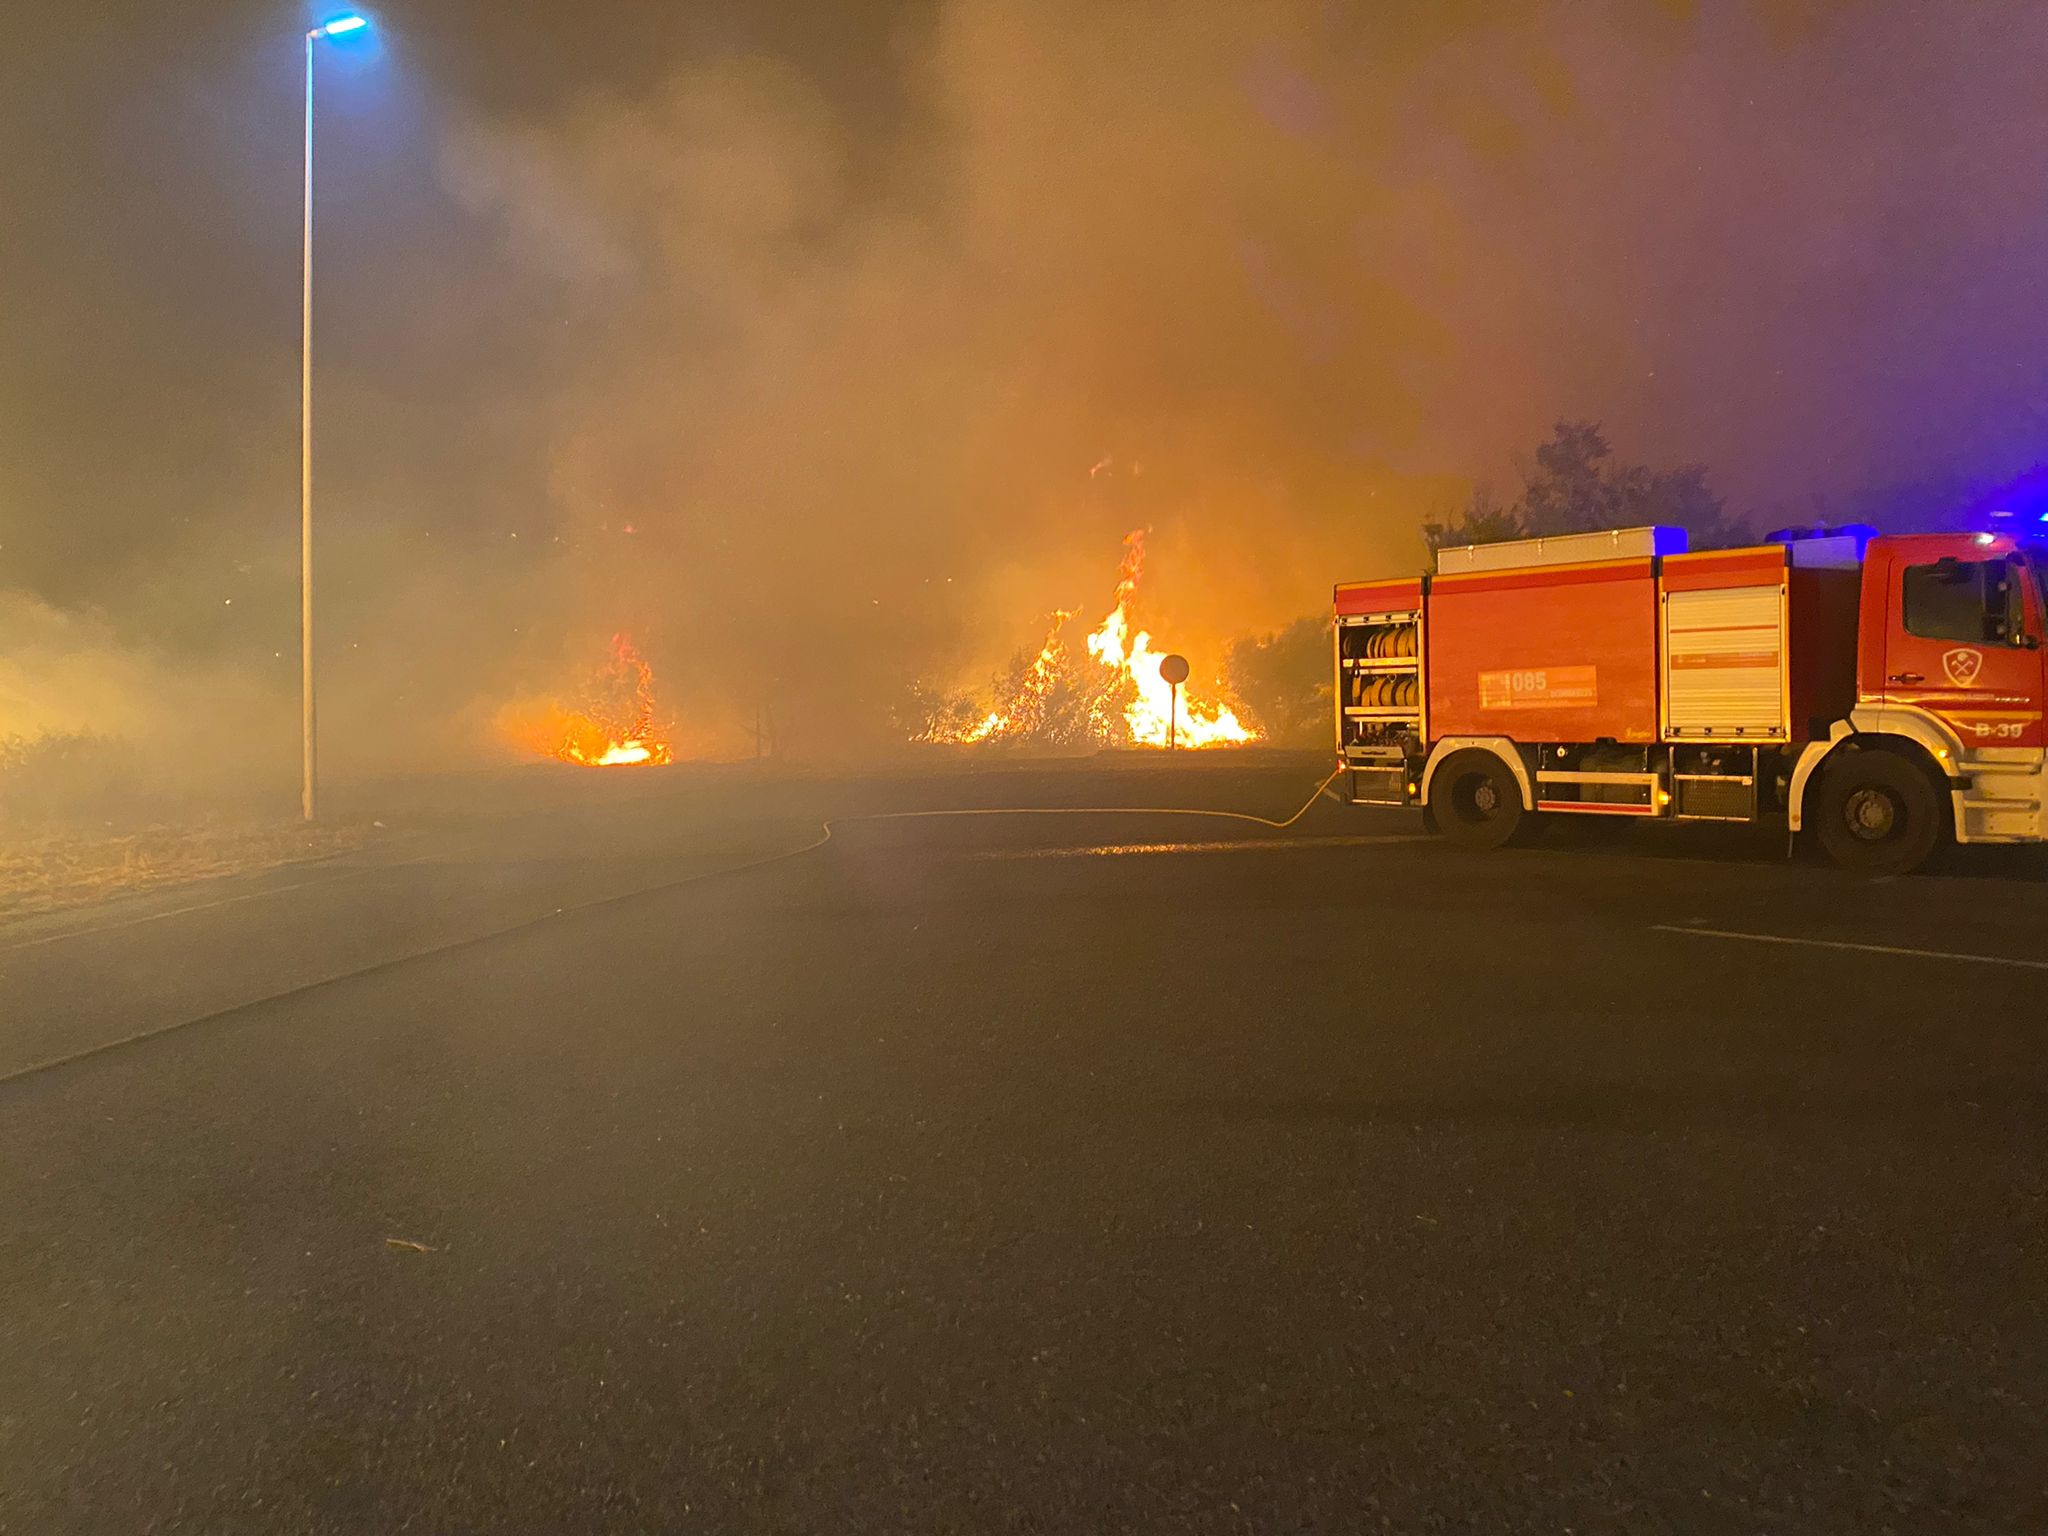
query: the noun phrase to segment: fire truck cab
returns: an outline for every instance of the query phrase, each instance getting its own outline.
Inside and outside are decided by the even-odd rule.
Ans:
[[[1682,529],[1638,528],[1441,550],[1431,575],[1342,584],[1335,589],[1336,726],[1340,759],[1357,804],[1421,804],[1433,828],[1455,842],[1490,848],[1519,838],[1549,818],[1580,815],[1780,824],[1811,836],[1841,866],[1872,874],[1910,871],[1945,843],[2030,843],[2048,840],[2044,706],[2048,701],[2048,549],[2004,531],[1887,537],[1860,530],[1788,532],[1751,548],[1687,553]]]

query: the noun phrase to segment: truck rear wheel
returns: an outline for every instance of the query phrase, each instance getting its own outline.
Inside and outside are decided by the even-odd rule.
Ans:
[[[1822,847],[1839,867],[1868,876],[1905,874],[1921,866],[1934,852],[1947,825],[1942,801],[1929,774],[1917,764],[1895,752],[1878,749],[1846,752],[1826,769],[1820,784],[1814,824]]]
[[[1490,752],[1473,750],[1455,753],[1438,767],[1431,780],[1427,807],[1436,830],[1453,843],[1474,848],[1495,848],[1507,843],[1528,820],[1524,812],[1519,784],[1503,763]]]

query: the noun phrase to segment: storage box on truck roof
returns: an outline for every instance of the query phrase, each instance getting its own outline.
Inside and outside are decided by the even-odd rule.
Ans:
[[[1442,575],[1482,571],[1576,564],[1624,558],[1644,558],[1683,552],[1689,546],[1685,529],[1660,526],[1559,535],[1478,545],[1444,547],[1437,551],[1437,574]]]

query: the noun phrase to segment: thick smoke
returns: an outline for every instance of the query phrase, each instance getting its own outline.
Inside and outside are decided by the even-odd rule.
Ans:
[[[1333,107],[1308,73],[1327,41],[1319,7],[1123,7],[1107,26],[1098,7],[973,3],[946,7],[932,31],[905,39],[903,105],[887,149],[859,155],[815,88],[788,70],[746,59],[685,71],[649,98],[589,100],[545,123],[475,126],[450,145],[449,181],[557,282],[589,352],[554,404],[555,491],[570,526],[636,532],[580,571],[575,611],[597,627],[647,615],[650,645],[732,710],[766,697],[796,742],[873,744],[910,679],[983,666],[1027,639],[1052,605],[1107,606],[1122,531],[1137,522],[1155,528],[1150,620],[1164,637],[1220,667],[1222,638],[1313,608],[1337,561],[1411,561],[1416,514],[1455,488],[1413,468],[1417,405],[1394,362],[1434,343],[1408,298],[1369,270],[1354,227],[1363,198],[1384,207],[1378,153],[1347,164],[1292,119]]]
[[[1965,191],[2012,167],[2010,123],[1978,134],[1902,109],[1915,71],[2002,71],[1996,24],[1814,9],[1795,27],[1777,9],[1404,7],[954,0],[903,41],[900,108],[885,144],[857,143],[812,82],[758,58],[685,68],[649,95],[593,97],[541,120],[471,124],[448,149],[449,182],[557,284],[584,357],[550,407],[557,505],[570,526],[634,524],[634,542],[582,572],[591,625],[645,613],[712,707],[771,699],[809,741],[869,741],[906,676],[970,674],[1033,636],[1046,608],[1101,601],[1123,527],[1154,527],[1149,623],[1213,677],[1225,638],[1315,610],[1333,577],[1415,564],[1417,527],[1567,411],[1603,417],[1635,453],[1706,459],[1743,505],[1788,502],[1881,460],[1901,419],[1934,417],[1998,448],[1955,391],[2000,387],[1966,362],[1965,337],[2009,336],[1970,273],[1997,236]]]
[[[125,641],[98,615],[61,610],[21,594],[0,593],[0,833],[52,821],[124,825],[135,815],[174,814],[238,799],[260,814],[283,814],[289,801],[293,757],[284,734],[264,725],[276,712],[275,696],[262,677],[230,663],[172,666],[159,655]]]

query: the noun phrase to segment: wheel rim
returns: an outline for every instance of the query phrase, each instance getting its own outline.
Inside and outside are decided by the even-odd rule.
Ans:
[[[1495,819],[1501,811],[1501,798],[1499,790],[1490,775],[1475,772],[1460,779],[1453,794],[1453,806],[1460,820],[1472,824],[1483,823]]]
[[[1853,790],[1844,804],[1844,819],[1851,835],[1860,841],[1868,843],[1883,842],[1896,834],[1903,819],[1901,806],[1897,798],[1886,789],[1866,786]]]

